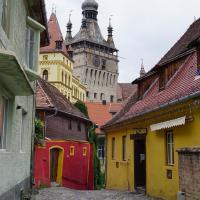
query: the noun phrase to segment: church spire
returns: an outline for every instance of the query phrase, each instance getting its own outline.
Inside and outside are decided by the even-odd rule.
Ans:
[[[69,18],[69,20],[66,27],[67,27],[67,32],[65,40],[68,41],[70,41],[72,38],[72,26],[71,17],[72,11],[70,11]]]
[[[143,77],[146,73],[144,68],[143,59],[141,59],[141,64],[140,77]]]

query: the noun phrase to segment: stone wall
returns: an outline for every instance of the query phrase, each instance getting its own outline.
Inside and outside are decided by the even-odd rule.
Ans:
[[[180,149],[178,150],[179,156],[179,168],[180,186],[180,191],[185,192],[186,198],[186,200],[199,200],[200,198],[200,147],[198,148],[186,148]]]

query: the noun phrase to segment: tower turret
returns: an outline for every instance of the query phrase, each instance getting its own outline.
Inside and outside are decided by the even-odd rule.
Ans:
[[[141,66],[140,73],[140,77],[143,77],[146,73],[144,68],[143,59],[141,59]]]
[[[65,40],[68,42],[70,42],[70,41],[72,38],[72,28],[71,15],[71,11],[69,15],[69,20],[66,27],[67,27],[67,32]]]
[[[94,0],[85,0],[82,5],[82,12],[83,16],[87,19],[90,19],[97,20],[98,10],[98,3]]]
[[[112,14],[109,19],[108,33],[108,37],[107,41],[108,43],[111,47],[115,47],[114,41],[113,38],[113,28],[111,24],[111,18]]]

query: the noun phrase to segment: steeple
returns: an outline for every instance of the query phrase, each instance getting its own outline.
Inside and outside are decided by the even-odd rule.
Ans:
[[[82,12],[83,16],[87,19],[92,19],[97,21],[98,9],[98,3],[94,0],[85,0],[82,5]]]
[[[108,33],[108,37],[107,41],[111,47],[112,47],[116,46],[114,45],[113,36],[113,28],[111,24],[111,19],[112,15],[111,14],[109,20]]]
[[[146,73],[144,68],[143,59],[141,59],[141,64],[140,77],[143,77]]]
[[[67,27],[67,32],[65,40],[68,42],[72,39],[72,27],[71,16],[71,12],[73,11],[70,11],[69,18],[69,20],[66,27]]]

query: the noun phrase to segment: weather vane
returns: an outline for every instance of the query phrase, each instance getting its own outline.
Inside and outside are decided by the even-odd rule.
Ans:
[[[113,15],[110,15],[109,18],[109,24],[111,27],[111,23]]]
[[[70,10],[69,15],[69,19],[71,19],[72,14],[73,10]]]

